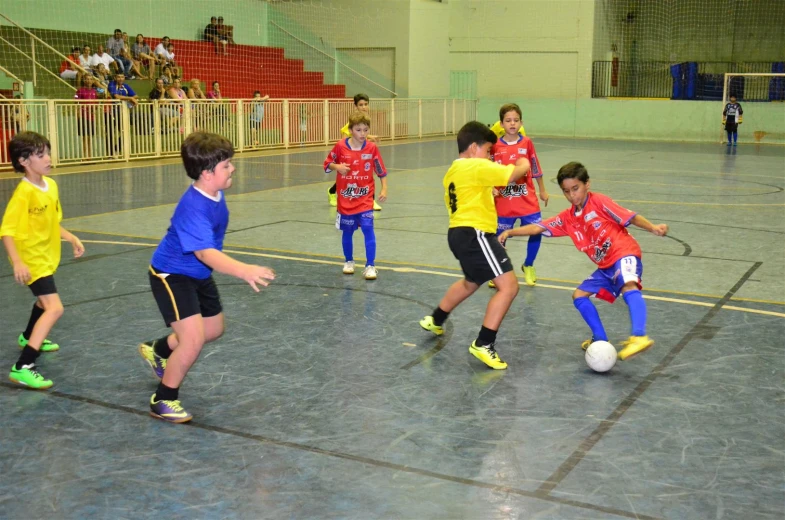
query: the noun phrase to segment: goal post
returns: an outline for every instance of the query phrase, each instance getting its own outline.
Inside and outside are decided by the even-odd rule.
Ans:
[[[731,96],[736,96],[738,102],[758,102],[785,101],[785,73],[725,73],[723,83],[722,110],[729,101]],[[721,137],[721,143],[727,139],[723,130]]]

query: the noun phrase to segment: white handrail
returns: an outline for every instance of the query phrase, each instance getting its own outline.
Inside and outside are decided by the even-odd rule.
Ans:
[[[2,41],[24,56],[26,58],[32,61],[35,67],[36,65],[42,68],[46,72],[55,77],[55,78],[63,83],[72,90],[76,91],[76,88],[69,83],[64,80],[58,75],[48,69],[29,55],[1,36],[0,37],[0,41]],[[1,13],[0,16],[4,16]]]
[[[299,38],[276,23],[271,21],[270,24],[276,27],[299,42],[313,49],[358,75],[373,84],[392,94],[393,97],[397,97],[397,93],[372,80],[366,76],[345,64],[333,56],[332,56],[320,49]]]
[[[21,83],[25,83],[21,79],[12,73],[7,69],[1,65],[0,66],[0,71],[1,71],[7,75]]]
[[[69,58],[36,35],[13,20],[1,12],[0,16],[30,36],[30,37],[39,42],[59,56],[64,59],[68,59]],[[57,75],[48,70],[42,65],[34,60],[34,62],[48,72],[49,72],[62,81],[68,86],[74,90],[76,89]],[[81,67],[78,63],[74,63],[74,66],[84,74],[88,74],[88,71]],[[23,54],[25,53],[20,50],[5,40],[3,40],[11,45],[17,50]],[[29,56],[25,55],[26,57],[30,58]]]

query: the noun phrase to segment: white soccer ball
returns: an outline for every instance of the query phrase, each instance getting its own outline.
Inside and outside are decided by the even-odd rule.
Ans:
[[[617,360],[617,352],[613,345],[606,341],[595,341],[585,350],[585,360],[589,367],[596,372],[602,373],[607,372],[613,368]]]

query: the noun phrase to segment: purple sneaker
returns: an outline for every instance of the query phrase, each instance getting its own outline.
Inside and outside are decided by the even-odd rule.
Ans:
[[[172,423],[184,423],[189,421],[192,419],[192,415],[183,409],[179,400],[169,401],[162,400],[158,401],[154,401],[156,396],[153,394],[150,401],[151,416]]]
[[[168,361],[156,354],[153,347],[153,343],[152,341],[148,343],[143,343],[139,345],[138,350],[140,354],[145,361],[152,369],[156,377],[161,380],[163,377],[167,362]]]

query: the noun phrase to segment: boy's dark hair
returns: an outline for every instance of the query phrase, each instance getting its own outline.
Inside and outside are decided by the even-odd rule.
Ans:
[[[513,111],[517,112],[520,118],[522,118],[522,113],[520,108],[518,104],[513,103],[503,104],[500,109],[499,114],[499,120],[502,121],[504,120],[504,117],[508,112]]]
[[[557,183],[561,186],[563,181],[567,179],[576,179],[581,182],[584,183],[588,182],[590,178],[587,170],[583,164],[573,161],[562,166],[559,170],[557,176]]]
[[[28,131],[16,134],[8,144],[8,149],[13,169],[18,172],[22,173],[26,172],[25,168],[19,163],[20,159],[28,159],[31,155],[42,153],[51,148],[49,140],[44,136],[35,132]]]
[[[469,148],[471,144],[476,143],[479,147],[487,143],[495,144],[497,141],[497,135],[485,125],[477,121],[470,121],[463,126],[458,133],[457,138],[458,148],[459,154],[464,152]]]
[[[259,90],[255,90],[253,94],[254,96],[258,94],[261,95],[261,92]]]
[[[213,171],[218,163],[231,158],[234,154],[234,150],[230,141],[220,135],[203,132],[195,132],[188,136],[184,141],[181,147],[181,156],[188,176],[195,180],[199,179],[203,171]]]
[[[355,107],[356,106],[357,106],[359,102],[359,101],[364,100],[370,104],[370,100],[367,94],[361,93],[357,93],[353,98]]]
[[[371,121],[367,114],[363,112],[359,111],[354,111],[350,116],[348,122],[348,126],[350,130],[356,125],[364,123],[370,128]]]

